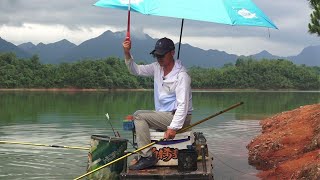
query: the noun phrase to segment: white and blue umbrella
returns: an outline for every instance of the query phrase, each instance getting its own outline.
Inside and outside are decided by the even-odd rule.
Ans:
[[[181,18],[183,28],[183,19],[187,19],[217,23],[221,24],[247,26],[254,26],[278,29],[274,23],[250,0],[99,0],[94,5],[101,7],[113,8],[118,9],[128,10],[128,22],[127,37],[130,38],[130,10],[136,12],[147,15],[152,15],[168,17]],[[180,49],[182,29],[181,27],[179,49]],[[179,50],[178,52],[178,58],[179,56]]]

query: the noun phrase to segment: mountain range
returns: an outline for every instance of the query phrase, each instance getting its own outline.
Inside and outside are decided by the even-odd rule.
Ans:
[[[1,38],[0,39],[0,52],[14,52],[19,58],[28,58],[35,54],[39,56],[41,62],[46,63],[57,64],[63,62],[73,62],[85,59],[98,59],[112,56],[115,57],[123,58],[123,53],[121,44],[125,36],[125,32],[115,32],[107,31],[99,36],[85,41],[77,46],[65,39],[57,42],[48,44],[40,43],[36,45],[30,42],[24,43],[17,46]],[[195,66],[206,67],[221,67],[227,63],[235,63],[239,56],[222,51],[214,50],[205,50],[186,44],[181,44],[180,58],[187,67]],[[316,46],[309,46],[305,48],[296,56],[282,57],[276,56],[271,54],[267,51],[263,51],[257,54],[249,56],[258,60],[263,59],[286,59],[290,60],[296,64],[304,64],[308,66],[320,66],[320,45]],[[133,43],[132,51],[133,55],[137,62],[142,62],[149,63],[154,61],[154,60],[149,53],[152,50],[157,39],[154,39],[145,33],[143,36],[138,37],[132,36],[131,39]],[[176,49],[178,48],[176,43]]]

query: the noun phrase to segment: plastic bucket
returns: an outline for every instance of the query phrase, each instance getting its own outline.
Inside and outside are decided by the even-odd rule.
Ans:
[[[197,170],[197,156],[198,156],[196,151],[192,149],[182,149],[178,151],[178,171],[181,172],[189,172]]]
[[[91,135],[91,147],[88,154],[88,161],[87,172],[91,171],[104,165],[114,160],[123,156],[124,152],[127,148],[127,139],[117,138],[112,138],[108,136],[102,135]],[[126,164],[126,160],[121,160],[114,163],[107,167],[95,172],[88,176],[89,179],[119,179],[119,175],[124,169]]]
[[[134,123],[133,119],[134,119],[132,115],[130,115],[126,116],[126,117],[123,121],[123,130],[133,130],[134,128]]]

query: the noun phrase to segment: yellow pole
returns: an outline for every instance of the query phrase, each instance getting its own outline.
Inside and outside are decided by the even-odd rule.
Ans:
[[[222,114],[243,104],[243,102],[238,102],[240,103],[235,104],[228,108],[217,113],[210,116],[208,116],[208,117],[193,124],[179,130],[177,133],[180,133],[185,131],[193,127],[206,121],[221,114]]]
[[[158,140],[160,141],[156,141],[151,143],[136,150],[125,155],[110,162],[102,166],[91,171],[76,178],[73,180],[78,180],[91,174],[114,163],[123,159],[146,148],[147,148],[157,143],[158,142],[165,140],[163,139]],[[230,110],[243,104],[243,102],[240,102],[226,109],[219,112],[193,124],[186,127],[177,131],[177,133],[180,133],[185,131],[188,129],[206,121],[212,118]]]
[[[34,143],[22,142],[6,141],[0,141],[0,144],[14,144],[23,145],[38,146],[46,147],[59,148],[73,149],[86,150],[90,150],[90,148],[88,147],[83,147],[69,146],[53,145],[42,144]]]
[[[153,145],[159,141],[154,141],[156,142],[153,142],[136,150],[125,155],[108,163],[85,174],[83,174],[83,175],[76,178],[73,180],[78,180],[91,174],[95,172],[112,164],[125,158],[142,150]],[[160,142],[162,140],[161,138]]]

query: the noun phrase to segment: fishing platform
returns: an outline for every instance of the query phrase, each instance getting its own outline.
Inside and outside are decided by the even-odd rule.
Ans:
[[[204,135],[200,132],[195,132],[189,131],[178,134],[176,136],[173,140],[157,141],[163,137],[164,132],[151,131],[151,141],[157,142],[151,147],[152,153],[159,159],[156,165],[150,168],[141,170],[131,170],[128,168],[129,164],[129,160],[134,159],[127,157],[105,168],[90,175],[88,179],[112,179],[131,180],[146,179],[150,180],[157,179],[170,179],[174,180],[179,179],[186,179],[209,180],[213,179],[213,157],[211,153],[209,153]],[[100,135],[91,135],[91,150],[89,151],[88,172],[94,169],[98,168],[111,161],[125,155],[127,150],[127,139],[111,137]]]
[[[90,179],[174,179],[214,179],[213,172],[213,156],[209,153],[206,139],[202,132],[192,132],[191,128],[210,119],[230,110],[243,104],[243,101],[197,122],[179,130],[174,139],[168,140],[163,140],[164,132],[151,132],[150,130],[151,143],[132,152],[125,152],[127,149],[128,140],[119,137],[113,138],[106,136],[91,135],[91,147],[89,151],[87,173],[75,179],[77,180],[87,176]],[[152,168],[141,170],[132,170],[128,169],[128,165],[127,158],[135,153],[139,152],[150,146],[153,153],[158,159],[157,164]],[[133,134],[133,147],[135,140],[135,133],[133,120],[133,116],[127,116],[123,123],[124,130],[131,130]]]

